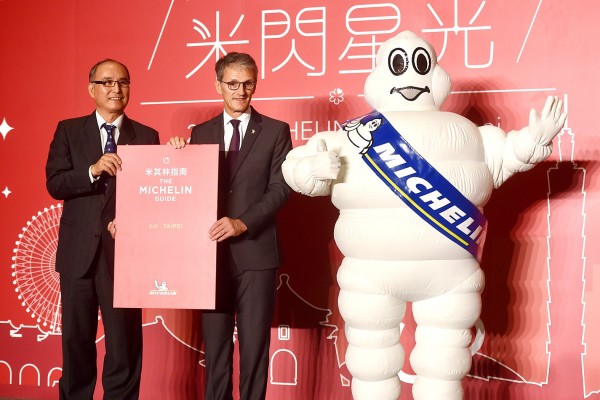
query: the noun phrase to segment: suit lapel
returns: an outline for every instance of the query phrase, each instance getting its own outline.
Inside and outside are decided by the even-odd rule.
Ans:
[[[220,116],[215,117],[212,121],[214,128],[209,130],[211,136],[212,135],[206,143],[218,143],[220,152],[225,150],[224,137],[224,118],[223,114],[218,115]]]
[[[130,119],[125,115],[124,115],[120,130],[119,131],[119,137],[118,141],[117,146],[122,145],[126,145],[135,144],[136,137],[134,129]]]
[[[102,141],[99,128],[98,128],[96,116],[95,112],[89,116],[85,122],[84,127],[84,151],[87,153],[89,160],[93,160],[94,163],[101,157],[103,153],[102,148]]]
[[[135,144],[136,138],[135,132],[132,124],[130,119],[125,115],[124,115],[120,130],[119,131],[119,136],[117,146],[117,154],[119,146],[124,145],[131,145]],[[104,206],[106,206],[110,201],[114,197],[116,189],[116,179],[109,179],[109,184],[106,192]]]

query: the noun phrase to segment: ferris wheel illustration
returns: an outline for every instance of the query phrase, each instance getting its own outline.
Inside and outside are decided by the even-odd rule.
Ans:
[[[37,323],[40,330],[50,334],[61,334],[60,284],[59,275],[55,270],[55,257],[58,239],[58,232],[62,208],[62,204],[57,204],[38,212],[22,229],[13,252],[12,276],[15,289],[21,304]]]

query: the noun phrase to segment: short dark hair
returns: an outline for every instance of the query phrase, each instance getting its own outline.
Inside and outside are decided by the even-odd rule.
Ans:
[[[96,63],[91,69],[89,73],[89,82],[93,82],[95,74],[99,66],[105,63],[110,62],[118,64],[122,66],[125,70],[127,74],[128,79],[130,79],[130,76],[128,68],[122,63],[113,59],[105,59]]]
[[[230,52],[218,60],[215,65],[215,69],[217,80],[222,80],[224,73],[225,69],[230,66],[234,64],[245,69],[250,69],[256,79],[258,72],[258,68],[254,59],[250,55],[246,53]]]

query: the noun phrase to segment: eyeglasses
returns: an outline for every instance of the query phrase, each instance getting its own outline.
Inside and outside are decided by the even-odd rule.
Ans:
[[[218,82],[225,83],[229,89],[233,91],[237,90],[240,86],[241,85],[243,85],[245,91],[246,89],[250,90],[254,89],[256,85],[256,81],[251,80],[243,82],[233,81],[226,82],[221,80]]]
[[[130,81],[125,79],[122,79],[117,81],[113,80],[108,80],[92,81],[89,83],[99,84],[103,85],[105,87],[113,87],[117,84],[122,88],[126,88],[130,86]]]

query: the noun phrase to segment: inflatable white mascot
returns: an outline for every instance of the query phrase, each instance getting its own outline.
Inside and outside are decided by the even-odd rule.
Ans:
[[[413,302],[412,309],[417,326],[415,334],[416,344],[410,356],[410,363],[417,376],[413,386],[414,400],[457,400],[463,397],[461,381],[471,367],[471,330],[480,316],[484,276],[478,261],[485,230],[485,219],[481,211],[493,191],[515,173],[528,170],[551,154],[553,137],[563,128],[566,117],[560,100],[549,96],[540,115],[531,109],[528,127],[506,133],[496,126],[477,126],[458,114],[440,111],[440,106],[450,92],[450,78],[438,64],[433,47],[414,33],[405,31],[383,43],[377,54],[376,67],[365,80],[364,95],[374,112],[343,125],[343,130],[317,133],[306,144],[291,151],[283,165],[284,178],[295,191],[310,196],[331,195],[332,202],[340,211],[334,233],[336,244],[345,257],[336,276],[340,287],[339,307],[349,345],[344,359],[352,376],[352,394],[355,400],[396,400],[400,394],[399,374],[404,361],[404,352],[400,342],[400,325],[408,302]]]

